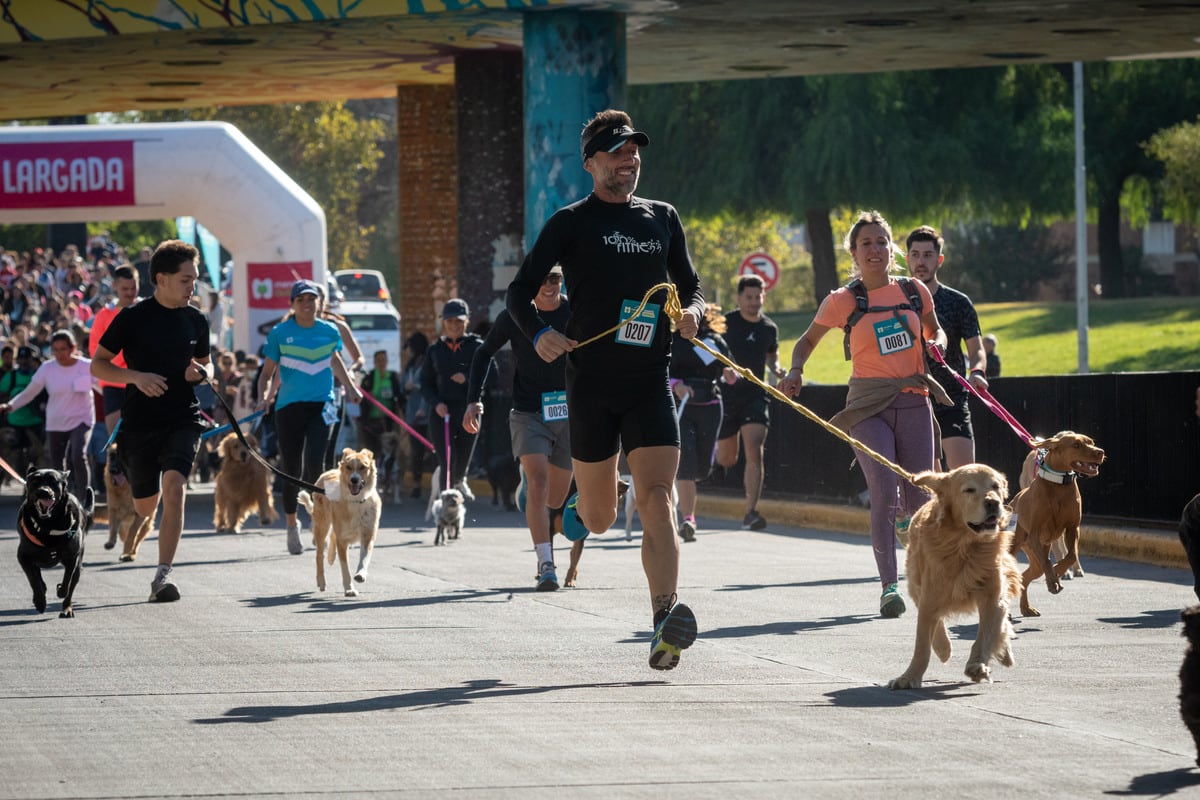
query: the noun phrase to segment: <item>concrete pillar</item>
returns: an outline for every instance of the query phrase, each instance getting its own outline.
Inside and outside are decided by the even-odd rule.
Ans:
[[[453,85],[404,85],[397,89],[398,188],[400,260],[397,306],[402,316],[402,332],[405,339],[412,331],[420,330],[432,339],[438,334],[441,307],[445,300],[458,294],[458,181],[455,91]]]
[[[525,190],[525,231],[527,245],[531,246],[546,220],[559,208],[583,198],[591,191],[591,177],[583,170],[578,138],[585,122],[597,112],[611,107],[624,108],[626,93],[626,40],[624,15],[618,13],[564,10],[527,13],[524,17]]]
[[[517,52],[490,51],[458,55],[455,60],[458,158],[458,274],[461,295],[472,309],[471,324],[495,317],[503,307],[503,296],[523,258],[524,196],[521,54]]]

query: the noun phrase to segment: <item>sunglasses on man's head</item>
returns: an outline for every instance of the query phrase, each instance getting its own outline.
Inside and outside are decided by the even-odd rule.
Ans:
[[[563,279],[561,275],[556,274],[552,274],[543,279],[543,284],[561,283]]]

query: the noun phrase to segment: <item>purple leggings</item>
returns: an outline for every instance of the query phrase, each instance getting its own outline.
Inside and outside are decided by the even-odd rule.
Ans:
[[[849,432],[851,436],[872,450],[913,473],[934,468],[932,414],[929,400],[924,396],[902,391],[885,410],[854,425]],[[870,532],[878,572],[883,585],[898,582],[898,573],[896,550],[895,522],[898,507],[911,515],[927,500],[927,494],[901,478],[894,472],[856,449],[855,454],[868,486],[870,501]]]

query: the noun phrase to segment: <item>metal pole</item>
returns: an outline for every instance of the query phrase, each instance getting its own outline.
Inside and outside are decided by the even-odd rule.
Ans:
[[[1089,374],[1088,341],[1088,304],[1089,298],[1087,236],[1087,210],[1083,102],[1083,66],[1081,62],[1074,62],[1075,172],[1076,254],[1076,297],[1077,321],[1078,374]]]

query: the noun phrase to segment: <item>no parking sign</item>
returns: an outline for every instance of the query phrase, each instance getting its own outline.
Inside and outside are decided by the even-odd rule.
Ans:
[[[779,278],[779,266],[775,259],[766,253],[761,251],[752,253],[745,257],[738,270],[739,276],[752,275],[757,275],[763,279],[766,291],[774,288]]]

